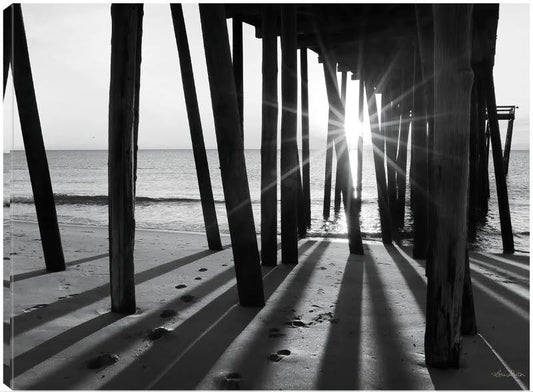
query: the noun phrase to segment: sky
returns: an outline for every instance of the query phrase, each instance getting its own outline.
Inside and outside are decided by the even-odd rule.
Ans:
[[[107,149],[111,22],[109,4],[22,4],[35,88],[46,149]],[[179,61],[168,4],[144,4],[140,102],[139,148],[191,148],[190,136],[180,75]],[[501,4],[494,73],[497,105],[518,105],[515,122],[512,147],[516,149],[529,149],[529,4]],[[244,23],[244,136],[245,148],[260,148],[261,132],[261,41],[255,38],[254,28]],[[191,52],[206,148],[216,148],[216,143],[198,9],[196,4],[183,4],[184,13]],[[314,53],[309,52],[310,149],[325,147],[328,114],[326,93],[322,66]],[[10,79],[4,102],[4,151],[23,148],[19,122]],[[347,127],[348,141],[355,140],[349,130],[362,129],[357,120],[357,83],[348,77],[347,114]],[[502,126],[502,139],[506,128]]]

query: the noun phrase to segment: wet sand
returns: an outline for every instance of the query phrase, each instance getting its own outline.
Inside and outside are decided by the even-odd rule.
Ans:
[[[267,302],[264,308],[245,308],[238,306],[229,236],[221,237],[226,249],[219,252],[208,251],[204,234],[141,230],[136,233],[135,257],[137,314],[126,316],[111,313],[108,280],[107,229],[78,226],[60,226],[68,270],[50,274],[45,273],[37,224],[16,222],[12,227],[14,247],[4,238],[4,299],[12,293],[15,300],[4,302],[4,371],[9,366],[10,348],[14,359],[12,386],[17,389],[410,389],[518,389],[529,386],[529,257],[475,253],[471,255],[474,296],[479,335],[464,338],[460,369],[449,370],[427,369],[424,363],[425,291],[424,263],[409,258],[409,250],[365,241],[365,256],[350,256],[346,241],[339,239],[305,239],[300,241],[299,265],[262,268]],[[14,337],[9,347],[9,333]],[[7,325],[12,310],[12,323]]]

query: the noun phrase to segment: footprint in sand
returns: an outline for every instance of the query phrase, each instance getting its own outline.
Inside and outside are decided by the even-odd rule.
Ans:
[[[169,329],[162,327],[158,327],[152,330],[151,330],[147,333],[146,338],[148,340],[154,341],[159,339],[160,338],[164,335],[168,334],[170,331]]]
[[[177,289],[182,289],[188,287],[184,284],[180,284],[174,287]]]
[[[166,309],[162,311],[160,315],[161,318],[168,318],[173,317],[177,315],[177,313],[175,310],[171,309]]]
[[[202,278],[200,277],[196,277],[193,279],[198,280],[202,280]]]
[[[38,304],[31,307],[27,308],[22,311],[27,312],[29,312],[33,310],[43,308],[48,306],[48,304]]]
[[[202,272],[204,272],[208,270],[207,268],[201,268],[197,271]]]
[[[276,338],[285,336],[285,334],[280,332],[281,331],[277,328],[270,328],[268,337],[271,338]]]
[[[116,354],[108,353],[104,353],[87,361],[87,368],[90,369],[100,369],[111,365],[119,361],[120,357]]]
[[[284,349],[282,350],[280,350],[276,353],[270,354],[268,358],[270,361],[277,362],[281,361],[284,357],[288,356],[291,354],[290,350]]]
[[[241,377],[239,373],[228,373],[224,378],[224,389],[235,390],[241,389],[239,385],[241,380]]]
[[[192,295],[185,295],[179,298],[184,302],[192,302],[195,297]]]

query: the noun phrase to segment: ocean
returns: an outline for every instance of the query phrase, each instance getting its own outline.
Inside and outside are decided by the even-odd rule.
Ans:
[[[139,150],[138,157],[137,197],[135,216],[137,228],[141,228],[204,232],[202,213],[192,150]],[[99,226],[107,226],[107,150],[52,150],[47,152],[59,223]],[[513,150],[511,154],[508,179],[509,200],[516,250],[529,253],[529,151]],[[36,221],[36,216],[24,151],[15,151],[10,154],[4,154],[4,220],[11,218],[26,221]],[[346,232],[346,224],[343,213],[336,217],[332,211],[330,220],[324,221],[322,217],[324,177],[324,150],[312,150],[310,170],[311,202],[311,223],[310,236],[343,236]],[[374,167],[371,147],[366,145],[363,155],[363,180],[361,218],[361,229],[364,238],[380,238],[380,230]],[[471,246],[475,249],[497,252],[502,250],[494,173],[490,166],[490,197],[487,219]],[[256,230],[260,232],[260,150],[245,150],[246,163]],[[219,168],[217,150],[208,150],[207,153],[219,226],[221,233],[229,233]],[[410,194],[408,185],[406,199],[405,233],[411,232],[412,220],[409,204]],[[356,152],[352,151],[351,159],[355,164]]]

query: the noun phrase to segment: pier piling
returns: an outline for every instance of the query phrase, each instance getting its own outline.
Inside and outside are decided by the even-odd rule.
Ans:
[[[243,306],[264,306],[264,297],[261,270],[245,162],[243,140],[241,130],[238,104],[225,17],[224,6],[219,4],[200,4],[199,8],[210,89],[222,181],[233,252],[239,302]]]
[[[134,171],[135,149],[135,125],[138,114],[138,84],[137,77],[140,72],[141,55],[140,57],[143,11],[143,4],[112,4],[111,9],[112,28],[111,47],[111,68],[109,110],[109,147],[108,170],[109,192],[109,243],[111,306],[113,312],[128,314],[135,313],[134,249],[135,229],[134,211],[135,207],[135,175]]]

